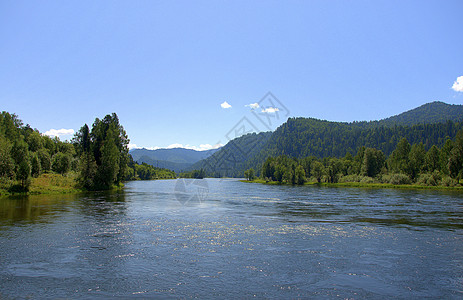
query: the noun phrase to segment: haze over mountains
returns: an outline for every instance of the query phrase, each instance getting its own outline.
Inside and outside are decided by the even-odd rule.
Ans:
[[[232,140],[221,148],[207,151],[198,151],[180,148],[151,150],[141,149],[135,149],[130,152],[136,162],[144,162],[159,167],[171,169],[177,172],[202,168],[206,170],[207,176],[222,177],[242,177],[244,170],[251,167],[258,170],[267,156],[285,155],[300,158],[312,155],[321,158],[330,156],[342,157],[348,153],[355,154],[360,147],[364,146],[378,149],[389,155],[403,136],[411,143],[423,143],[427,149],[429,145],[441,145],[449,138],[454,138],[457,132],[463,128],[463,105],[452,105],[441,102],[432,102],[392,117],[377,121],[348,122],[335,122],[302,117],[290,118],[273,132],[250,133]]]
[[[161,149],[151,150],[143,148],[141,149],[133,149],[129,151],[135,161],[139,163],[146,163],[156,167],[169,169],[178,172],[186,170],[195,163],[210,156],[219,149],[214,149],[202,151],[182,148]]]

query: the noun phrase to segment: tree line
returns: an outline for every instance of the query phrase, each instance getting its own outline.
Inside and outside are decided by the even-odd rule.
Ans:
[[[388,157],[381,150],[367,147],[361,147],[354,156],[348,152],[343,158],[330,157],[320,158],[313,156],[301,158],[294,158],[284,155],[268,157],[262,165],[260,172],[261,179],[291,184],[302,184],[307,181],[332,183],[345,182],[408,184],[413,183],[432,186],[440,185],[451,186],[458,185],[463,176],[463,130],[460,130],[454,140],[448,138],[441,147],[433,145],[427,150],[422,142],[410,144],[406,138],[402,138]],[[245,177],[251,180],[254,170],[249,168],[245,173]]]
[[[168,178],[176,178],[175,172],[157,168],[144,164],[140,165],[135,163],[128,152],[128,137],[116,114],[107,115],[101,120],[96,118],[91,129],[85,123],[70,142],[61,140],[56,137],[52,138],[42,134],[36,129],[32,129],[29,124],[25,125],[16,115],[3,111],[0,116],[0,189],[12,192],[27,192],[33,178],[45,173],[53,173],[75,177],[79,188],[90,190],[100,190],[111,189],[126,180]]]

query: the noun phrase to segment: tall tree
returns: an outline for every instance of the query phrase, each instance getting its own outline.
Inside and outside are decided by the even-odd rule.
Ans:
[[[375,177],[380,173],[382,168],[384,165],[385,159],[384,155],[382,151],[371,148],[367,148],[364,153],[364,157],[362,165],[361,172],[363,175],[371,177]]]

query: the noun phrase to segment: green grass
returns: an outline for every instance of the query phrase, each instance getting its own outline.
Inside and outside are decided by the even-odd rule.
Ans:
[[[19,183],[15,181],[9,180],[2,180],[0,183],[0,195],[29,194],[60,194],[73,193],[84,192],[81,189],[77,188],[77,175],[71,172],[65,175],[58,174],[52,173],[45,173],[35,178],[31,178],[31,181],[29,186],[29,190],[27,193],[21,192],[11,192],[15,188],[19,188]]]
[[[36,178],[32,178],[31,184],[29,188],[29,194],[53,194],[72,193],[81,192],[82,190],[76,187],[77,183],[76,179],[77,177],[75,173],[69,173],[65,175],[49,173],[44,173],[46,174],[42,174]]]
[[[397,185],[385,183],[362,183],[356,182],[334,183],[325,183],[311,182],[307,182],[303,185],[310,185],[332,187],[344,187],[367,188],[382,188],[405,189],[419,189],[442,190],[452,190],[463,191],[463,186],[447,187],[449,186],[426,186],[414,184]],[[240,180],[241,182],[250,183],[258,183],[270,185],[289,185],[285,183],[281,183],[274,181],[270,181],[268,182],[264,180],[260,179],[256,179],[251,181],[245,180]]]

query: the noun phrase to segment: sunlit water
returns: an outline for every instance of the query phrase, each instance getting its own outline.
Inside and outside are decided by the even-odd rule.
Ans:
[[[0,298],[167,298],[384,298],[431,298],[462,299],[463,292],[463,193],[452,192],[372,189],[272,186],[243,183],[236,180],[207,179],[203,180],[184,180],[144,181],[126,183],[125,192],[62,196],[31,196],[27,198],[0,198]]]

